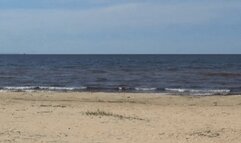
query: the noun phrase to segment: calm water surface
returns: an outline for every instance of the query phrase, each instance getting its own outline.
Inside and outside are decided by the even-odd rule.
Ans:
[[[135,92],[173,92],[199,94],[227,94],[241,92],[241,55],[0,55],[0,88],[2,91],[7,90],[56,90],[67,91],[71,90],[78,91],[116,91],[120,92],[124,91]]]

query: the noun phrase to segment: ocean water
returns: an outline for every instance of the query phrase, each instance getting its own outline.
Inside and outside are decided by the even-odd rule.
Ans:
[[[118,92],[168,92],[182,94],[205,95],[211,95],[215,94],[222,95],[241,93],[241,55],[0,55],[0,91],[31,91],[35,90],[74,91],[95,91]]]

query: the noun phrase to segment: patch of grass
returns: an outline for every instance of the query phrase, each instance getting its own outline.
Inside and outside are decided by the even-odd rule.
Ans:
[[[55,107],[66,108],[66,106],[62,105],[40,105],[40,107]]]
[[[117,118],[121,119],[136,120],[145,120],[145,119],[137,117],[127,116],[122,115],[118,114],[116,114],[109,112],[102,111],[98,109],[97,111],[90,111],[84,112],[85,115],[90,116],[104,116]]]
[[[220,136],[220,133],[211,131],[212,130],[204,130],[206,131],[195,132],[191,134],[191,136],[195,135],[200,136],[212,138]]]

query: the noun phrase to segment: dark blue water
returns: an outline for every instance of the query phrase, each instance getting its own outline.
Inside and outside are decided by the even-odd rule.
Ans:
[[[210,94],[208,93],[223,94],[241,92],[241,55],[0,55],[0,89],[5,90],[63,90],[86,91],[116,91],[121,92],[125,91],[136,92],[177,92],[184,93],[191,92],[197,94]]]

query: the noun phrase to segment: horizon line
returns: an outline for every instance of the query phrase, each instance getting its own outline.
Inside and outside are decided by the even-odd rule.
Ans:
[[[136,53],[110,53],[112,54],[108,53],[104,54],[105,53],[96,53],[92,54],[90,53],[78,54],[66,53],[68,54],[52,53],[51,54],[45,53],[41,53],[37,54],[33,53],[0,53],[0,55],[241,55],[241,53],[237,54],[238,53],[233,54],[235,53],[175,53],[177,54],[173,53],[165,53],[161,54],[163,53],[158,54],[148,53],[144,54]]]

